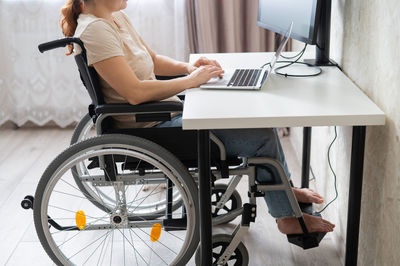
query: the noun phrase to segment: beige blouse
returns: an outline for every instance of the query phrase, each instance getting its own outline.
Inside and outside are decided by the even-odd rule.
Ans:
[[[74,36],[80,38],[84,44],[87,54],[88,65],[90,66],[97,62],[116,56],[124,56],[127,62],[136,75],[139,80],[155,80],[153,60],[146,48],[141,42],[138,34],[123,11],[113,13],[114,24],[105,19],[99,18],[90,14],[80,14],[78,21],[78,25]],[[100,84],[104,97],[106,103],[126,103],[127,101],[121,96],[100,76]],[[134,116],[131,115],[127,116],[118,116],[114,118],[117,127],[127,127],[131,128],[144,127],[151,127],[157,124],[157,122],[135,122]],[[176,95],[164,101],[180,101]],[[75,45],[75,52],[81,53],[79,46]]]

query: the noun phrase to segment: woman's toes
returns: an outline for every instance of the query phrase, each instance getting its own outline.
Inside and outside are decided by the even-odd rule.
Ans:
[[[323,203],[324,201],[325,200],[321,197],[315,196],[313,198],[313,202],[319,204]]]
[[[324,224],[331,230],[333,231],[333,230],[335,226],[335,225],[326,220],[323,220]]]
[[[320,204],[324,202],[324,201],[323,197],[313,190],[308,188],[303,188],[299,189],[297,188],[293,188],[293,191],[298,201],[304,203],[313,203]]]

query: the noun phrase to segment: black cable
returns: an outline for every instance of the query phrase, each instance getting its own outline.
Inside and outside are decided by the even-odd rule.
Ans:
[[[302,50],[296,55],[295,56],[287,57],[281,54],[280,57],[284,58],[285,59],[293,59],[300,55],[301,54],[303,54],[306,49],[306,48],[308,44],[306,43]]]
[[[282,55],[279,56],[282,57],[286,59],[292,59],[298,57],[294,62],[296,62],[301,58],[304,53],[307,46],[307,44],[305,44],[305,45],[301,51],[296,55],[292,57],[285,57]],[[269,65],[271,66],[271,63],[269,62],[267,63],[266,63],[259,68],[262,68],[266,66]],[[290,63],[293,61],[278,61],[275,63],[290,62]]]
[[[337,177],[335,172],[331,164],[330,157],[330,151],[333,144],[336,141],[337,137],[337,130],[336,126],[334,127],[335,131],[335,136],[330,145],[329,144],[328,153],[328,163],[331,171],[334,177],[334,181],[335,195],[334,199],[331,200],[321,211],[317,212],[319,214],[323,212],[328,206],[336,200],[338,196],[337,183]]]
[[[316,179],[315,175],[311,166],[310,165],[310,169],[312,177],[312,178],[308,180],[311,181],[316,180]]]
[[[289,64],[275,68],[275,73],[282,76],[289,77],[312,77],[320,75],[322,73],[322,69],[319,67],[313,66],[307,63],[302,62],[290,61],[277,61],[277,63],[289,63]],[[279,72],[279,70],[290,66],[294,64],[301,64],[306,65],[313,68],[318,69],[318,71],[317,73],[309,74],[291,74],[283,73]]]
[[[302,50],[298,55],[298,57],[296,60],[292,61],[279,61],[276,63],[288,63],[288,64],[275,68],[275,73],[286,77],[311,77],[316,76],[322,73],[322,69],[319,67],[315,67],[319,70],[317,73],[304,75],[300,75],[283,73],[279,72],[279,70],[290,66],[294,64],[301,64],[306,65],[310,67],[314,67],[313,66],[307,63],[302,62],[298,62],[302,57],[305,52],[307,45],[306,43],[304,47]]]
[[[294,56],[290,57],[286,57],[282,55],[279,56],[285,59],[292,59],[297,58],[293,61],[278,61],[275,63],[288,63],[288,64],[275,68],[275,73],[282,76],[289,77],[311,77],[316,76],[322,73],[322,69],[320,67],[316,67],[307,63],[302,62],[298,62],[302,57],[307,47],[307,43],[299,53]],[[294,64],[301,64],[316,68],[319,70],[317,73],[312,74],[300,75],[284,73],[279,72],[278,70],[280,70],[290,66]],[[269,65],[271,66],[270,62],[261,66],[261,68],[262,68]]]

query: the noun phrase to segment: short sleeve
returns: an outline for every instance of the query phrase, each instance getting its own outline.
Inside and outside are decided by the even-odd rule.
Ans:
[[[88,65],[90,66],[95,63],[117,56],[124,56],[124,54],[120,39],[117,32],[106,22],[98,20],[89,24],[80,36],[80,38],[84,44],[86,51],[87,55]]]

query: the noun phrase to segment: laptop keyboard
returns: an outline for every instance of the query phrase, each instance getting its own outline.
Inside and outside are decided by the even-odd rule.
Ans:
[[[250,86],[252,87],[256,85],[262,70],[263,69],[236,69],[232,77],[228,83],[228,86],[240,86],[245,87]]]

